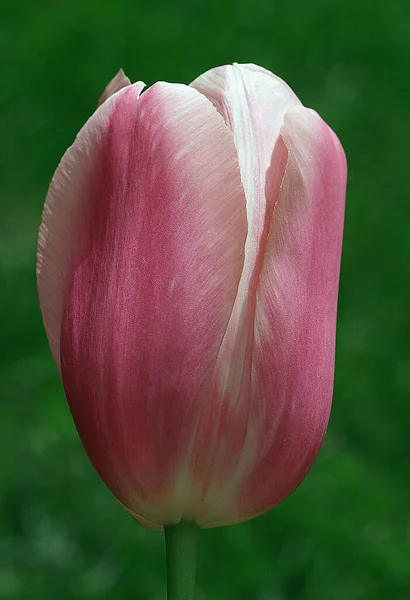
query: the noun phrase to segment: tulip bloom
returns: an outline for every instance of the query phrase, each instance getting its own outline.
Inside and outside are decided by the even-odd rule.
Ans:
[[[144,83],[131,84],[122,71],[104,92],[99,106],[65,154],[55,174],[47,196],[39,237],[37,274],[41,309],[52,354],[59,370],[74,421],[91,462],[111,491],[138,522],[153,529],[185,519],[205,528],[238,522],[263,514],[287,497],[306,475],[319,450],[328,421],[333,387],[336,315],[346,180],[345,156],[337,137],[315,112],[304,107],[289,87],[275,75],[255,65],[230,65],[210,70],[188,86],[159,82],[142,93]]]

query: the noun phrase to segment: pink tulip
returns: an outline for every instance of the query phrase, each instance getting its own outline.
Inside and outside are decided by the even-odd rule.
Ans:
[[[52,354],[59,370],[75,424],[91,462],[111,491],[138,522],[152,528],[189,519],[205,528],[242,521],[264,513],[286,498],[305,477],[319,450],[328,421],[333,387],[336,315],[346,180],[345,156],[337,137],[315,112],[304,107],[289,87],[273,74],[255,65],[234,65],[211,69],[188,86],[158,82],[142,94],[143,82],[131,84],[122,71],[104,92],[100,105],[65,154],[50,184],[39,235],[37,272],[41,310]]]

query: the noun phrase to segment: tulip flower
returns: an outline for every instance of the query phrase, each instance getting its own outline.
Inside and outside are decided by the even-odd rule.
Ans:
[[[273,508],[293,491],[307,474],[321,445],[329,417],[333,389],[336,313],[345,198],[346,166],[344,152],[335,134],[313,110],[304,107],[288,85],[261,66],[237,65],[214,68],[187,85],[158,82],[143,92],[144,83],[131,84],[121,71],[105,91],[98,106],[60,162],[47,194],[39,236],[37,270],[39,295],[45,329],[76,426],[89,459],[107,486],[138,523],[150,528],[165,528],[172,546],[178,528],[215,527],[251,519]],[[193,583],[185,596],[170,590],[170,598],[191,598]]]

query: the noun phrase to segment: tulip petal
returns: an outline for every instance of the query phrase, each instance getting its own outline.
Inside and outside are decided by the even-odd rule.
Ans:
[[[194,89],[182,85],[159,83],[147,90],[137,102],[128,88],[122,93],[99,144],[85,187],[76,191],[83,196],[84,209],[80,225],[71,242],[71,284],[65,296],[61,344],[63,382],[75,422],[90,459],[105,482],[131,513],[155,524],[179,521],[184,514],[193,438],[200,410],[207,397],[209,382],[232,310],[242,270],[247,229],[245,199],[233,137],[223,120],[209,101]]]
[[[131,82],[122,69],[120,69],[113,79],[109,83],[104,90],[98,102],[98,107],[103,103],[111,96],[116,92],[132,84]]]
[[[259,458],[237,493],[237,520],[251,518],[268,510],[288,496],[305,477],[319,450],[326,428],[331,405],[333,385],[336,316],[346,181],[346,164],[344,152],[336,136],[314,111],[304,108],[291,108],[286,115],[281,134],[290,154],[280,194],[274,212],[257,293],[251,410],[249,418],[249,430],[256,445],[253,455]],[[250,471],[245,461],[242,467],[245,473]]]
[[[212,394],[219,400],[209,403],[202,416],[199,427],[196,466],[198,494],[203,500],[202,514],[217,514],[222,510],[230,510],[234,492],[243,473],[241,458],[245,452],[250,458],[252,453],[245,441],[248,428],[253,345],[256,292],[272,216],[287,162],[287,149],[279,135],[286,110],[293,106],[300,106],[300,102],[290,88],[281,80],[268,71],[254,65],[234,65],[213,69],[195,80],[191,85],[208,97],[223,117],[233,134],[238,154],[242,180],[246,195],[248,227],[244,267],[234,308],[219,353],[212,377]],[[208,447],[200,448],[206,438]]]
[[[74,233],[78,226],[87,199],[83,191],[93,170],[95,152],[101,143],[111,117],[125,90],[122,90],[108,99],[92,116],[80,131],[74,143],[64,155],[50,185],[43,212],[39,234],[37,256],[37,275],[39,296],[44,325],[53,357],[60,372],[60,335],[64,297],[68,282],[71,275],[70,254]],[[141,81],[131,86],[131,93],[136,101],[144,86]]]
[[[254,326],[256,303],[256,292],[264,257],[265,246],[272,216],[272,212],[265,217],[263,236],[264,242],[261,246],[251,278],[247,283],[243,274],[239,286],[238,293],[228,326],[213,371],[210,387],[210,399],[203,408],[196,438],[195,451],[195,465],[192,489],[196,486],[198,491],[197,496],[192,497],[192,516],[202,526],[213,526],[236,517],[235,497],[238,487],[249,472],[249,468],[258,460],[258,445],[252,434],[258,435],[258,430],[250,428],[250,418],[253,400],[251,392],[254,344]],[[288,150],[280,136],[275,146],[272,156],[272,164],[266,175],[266,192],[269,205],[273,207],[279,196],[288,158]]]

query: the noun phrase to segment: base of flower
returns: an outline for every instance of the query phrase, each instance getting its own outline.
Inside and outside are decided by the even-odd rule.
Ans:
[[[196,550],[196,538],[198,527],[194,522],[182,521],[179,524],[164,526],[166,549],[167,577],[167,600],[194,600],[195,582]]]

